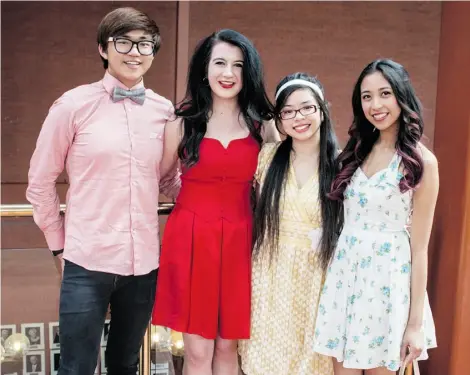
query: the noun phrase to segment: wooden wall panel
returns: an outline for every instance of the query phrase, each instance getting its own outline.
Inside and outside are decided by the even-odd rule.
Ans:
[[[340,140],[344,142],[351,120],[351,97],[354,84],[361,70],[371,61],[379,57],[392,58],[404,65],[410,73],[416,89],[424,104],[427,142],[432,147],[433,142],[441,9],[441,2],[291,2],[287,1],[273,2],[219,2],[190,1],[190,30],[189,45],[192,51],[200,39],[221,28],[232,28],[242,33],[252,40],[260,53],[264,64],[268,89],[271,97],[279,80],[288,74],[298,71],[304,71],[317,75],[326,88],[326,97],[331,103],[332,113]]]
[[[65,92],[77,86],[100,80],[105,73],[98,52],[96,40],[97,27],[103,16],[110,11],[120,6],[131,6],[144,11],[155,19],[161,30],[162,46],[145,78],[145,85],[173,101],[175,93],[177,2],[74,2],[65,1],[35,2],[22,1],[18,2],[1,2],[2,54],[1,70],[2,110],[2,170],[1,179],[2,183],[26,183],[29,163],[41,125],[52,103]],[[2,196],[3,203],[18,203],[11,200],[9,196]],[[65,174],[60,177],[59,182],[65,182]]]
[[[177,2],[109,2],[105,1],[95,2],[37,2],[1,2],[2,53],[1,70],[2,143],[1,152],[2,165],[1,178],[2,185],[1,200],[3,204],[27,204],[25,196],[29,163],[42,123],[53,101],[65,92],[77,86],[101,80],[104,72],[96,41],[97,26],[105,14],[119,6],[131,6],[143,11],[156,20],[161,32],[162,46],[144,79],[145,85],[171,100],[175,98],[176,62]],[[45,246],[44,238],[30,218],[2,219],[2,248],[28,248]],[[58,188],[61,202],[65,202],[67,176],[64,172],[58,179]]]
[[[470,2],[444,2],[442,6],[441,48],[439,62],[439,74],[437,96],[436,126],[434,138],[435,152],[439,162],[440,172],[440,190],[430,251],[431,268],[429,276],[431,305],[435,317],[439,348],[433,351],[427,366],[429,375],[462,375],[470,373],[469,356],[470,342],[470,255],[470,108],[468,104],[470,81],[470,42]]]

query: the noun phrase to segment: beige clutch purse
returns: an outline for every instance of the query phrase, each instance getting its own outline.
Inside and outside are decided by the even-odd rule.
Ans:
[[[399,375],[420,375],[419,367],[418,365],[418,361],[416,360],[412,360],[414,361],[407,366],[408,367],[403,367],[403,366],[400,368]]]

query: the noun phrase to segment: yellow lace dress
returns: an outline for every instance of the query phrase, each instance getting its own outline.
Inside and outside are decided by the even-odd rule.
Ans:
[[[251,335],[249,340],[240,340],[239,347],[243,372],[247,375],[333,375],[332,358],[313,353],[315,323],[321,289],[324,279],[324,274],[316,259],[316,250],[312,246],[312,240],[317,242],[321,225],[321,216],[318,199],[318,175],[313,176],[299,189],[291,166],[285,187],[284,198],[280,205],[280,226],[278,255],[269,268],[269,257],[263,256],[252,264],[252,290]],[[261,150],[258,161],[258,167],[255,177],[262,186],[266,173],[278,144],[266,144]],[[260,253],[266,255],[270,250],[264,246]]]

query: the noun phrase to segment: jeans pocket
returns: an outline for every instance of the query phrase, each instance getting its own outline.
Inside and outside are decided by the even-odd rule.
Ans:
[[[92,311],[99,309],[99,311],[104,310],[109,302],[109,298],[112,288],[113,275],[100,272],[88,270],[72,262],[65,260],[63,278],[61,288],[60,309],[61,313],[80,313]]]

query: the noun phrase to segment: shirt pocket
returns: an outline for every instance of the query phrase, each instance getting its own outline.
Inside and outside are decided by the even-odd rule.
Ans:
[[[150,135],[150,139],[153,139],[163,141],[163,133],[155,132],[151,132]]]
[[[149,130],[151,131],[141,132],[134,140],[132,154],[134,155],[134,159],[135,164],[142,175],[147,177],[156,178],[159,166],[163,153],[163,130],[159,131]]]

